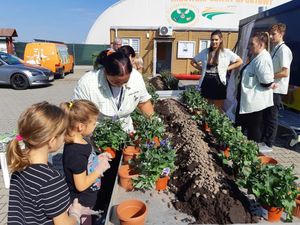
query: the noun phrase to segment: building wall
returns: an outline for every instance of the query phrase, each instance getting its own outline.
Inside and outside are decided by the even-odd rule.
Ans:
[[[121,38],[140,38],[140,51],[139,55],[143,58],[144,62],[144,67],[143,74],[153,74],[153,59],[154,39],[156,38],[160,40],[172,40],[172,53],[171,72],[175,74],[189,74],[196,69],[190,65],[190,59],[185,59],[177,58],[178,41],[196,41],[195,52],[196,55],[199,51],[199,46],[200,40],[209,40],[210,38],[211,31],[189,31],[183,30],[173,31],[172,37],[168,37],[164,38],[158,36],[157,30],[125,30],[117,29],[117,36]],[[238,32],[230,32],[222,31],[223,37],[224,47],[230,49],[234,48],[237,41],[238,36]],[[116,34],[116,30],[112,29],[110,31],[110,38],[112,42]],[[150,34],[149,35],[147,39],[147,33]]]

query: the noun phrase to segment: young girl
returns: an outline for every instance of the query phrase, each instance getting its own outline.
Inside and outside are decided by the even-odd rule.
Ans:
[[[110,159],[106,152],[97,157],[97,156],[92,147],[84,138],[90,136],[95,129],[99,111],[97,107],[90,101],[86,100],[74,100],[76,101],[62,103],[60,106],[68,115],[69,119],[69,126],[66,133],[65,143],[63,154],[63,163],[66,180],[70,190],[71,200],[77,198],[79,199],[79,203],[86,207],[93,208],[96,202],[97,196],[97,192],[100,188],[101,183],[100,178],[106,170],[110,168],[109,161]]]
[[[70,205],[69,191],[66,183],[59,173],[52,166],[47,164],[48,158],[48,154],[56,151],[64,144],[64,136],[68,121],[64,112],[58,107],[45,102],[32,105],[20,117],[18,123],[18,136],[8,144],[7,151],[7,156],[8,164],[12,172],[9,196],[8,224],[34,224],[38,225],[43,224],[74,224],[78,223],[82,213],[81,207],[75,199],[70,211],[68,216],[67,210]]]

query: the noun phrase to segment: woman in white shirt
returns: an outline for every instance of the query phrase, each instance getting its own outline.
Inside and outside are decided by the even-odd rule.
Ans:
[[[266,49],[268,41],[268,35],[265,33],[256,33],[250,38],[249,50],[251,55],[250,60],[240,71],[241,81],[238,87],[237,100],[238,102],[236,114],[236,125],[241,126],[243,131],[247,133],[248,139],[253,140],[259,143],[261,138],[261,134],[263,115],[263,111],[267,108],[273,106],[273,92],[272,88],[275,88],[273,68],[272,60],[270,55]]]
[[[201,86],[201,95],[221,110],[223,106],[224,102],[226,98],[227,80],[226,78],[227,72],[239,67],[242,63],[242,59],[237,55],[230,50],[223,47],[223,38],[222,34],[220,30],[217,30],[211,33],[211,46],[203,50],[192,59],[191,65],[200,70],[202,76],[198,84]]]
[[[79,80],[77,85],[74,90],[73,99],[86,99],[91,101],[96,104],[100,111],[100,119],[110,118],[113,119],[119,119],[123,121],[123,129],[128,132],[133,131],[133,124],[130,115],[135,109],[137,107],[147,116],[151,116],[154,112],[154,111],[151,101],[150,102],[151,97],[147,91],[145,85],[142,75],[137,70],[133,69],[129,58],[121,52],[109,52],[106,58],[101,58],[101,63],[102,65],[98,71],[90,71],[87,73]]]

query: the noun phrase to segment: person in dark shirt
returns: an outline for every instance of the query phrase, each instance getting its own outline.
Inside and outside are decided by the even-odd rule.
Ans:
[[[110,168],[109,161],[111,157],[109,153],[103,153],[97,156],[90,143],[87,142],[84,138],[91,135],[95,128],[99,113],[98,108],[90,100],[75,100],[71,102],[60,103],[61,108],[69,115],[69,126],[66,133],[65,140],[66,141],[63,152],[63,164],[66,181],[69,187],[71,200],[77,198],[79,199],[79,203],[86,207],[93,208],[96,202],[97,196],[97,192],[100,188],[101,184],[100,178],[106,170]]]
[[[32,105],[20,116],[18,123],[18,135],[7,145],[7,156],[8,164],[12,172],[9,195],[8,220],[8,224],[30,224],[37,225],[44,224],[48,225],[59,224],[75,224],[80,222],[80,217],[84,212],[84,208],[79,204],[77,198],[71,207],[68,187],[60,173],[48,164],[48,154],[56,151],[64,144],[64,136],[68,121],[64,112],[58,107],[45,102]]]

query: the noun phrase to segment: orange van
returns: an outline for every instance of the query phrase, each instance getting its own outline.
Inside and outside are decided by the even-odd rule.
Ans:
[[[53,73],[58,74],[60,78],[64,78],[65,75],[69,73],[73,73],[74,63],[73,56],[68,53],[68,49],[66,45],[62,43],[42,42],[34,42],[30,43],[27,43],[25,48],[24,57],[24,61],[31,64],[36,64],[50,69]]]

